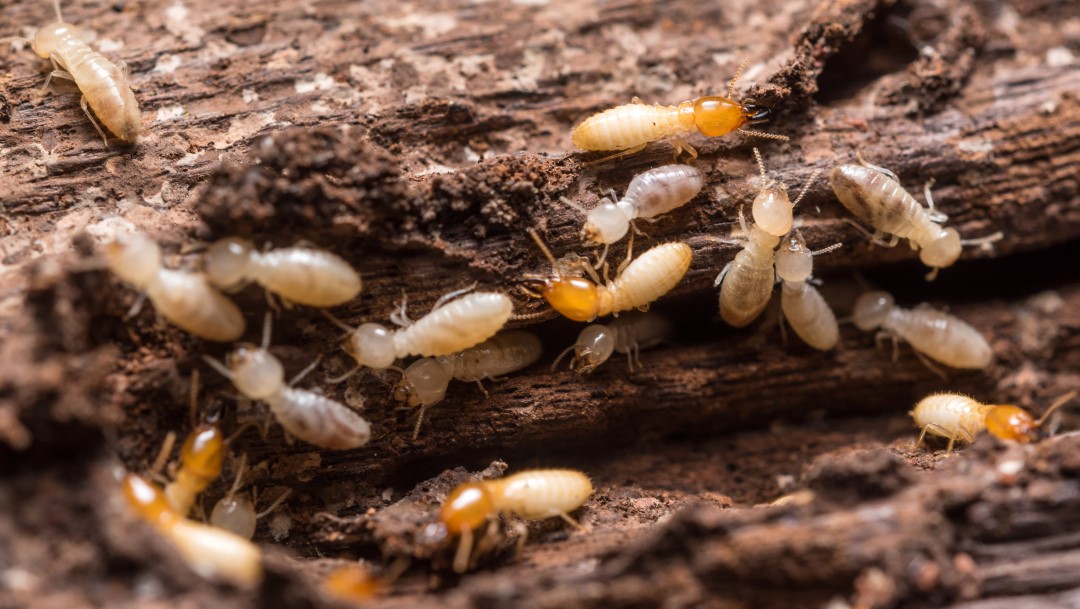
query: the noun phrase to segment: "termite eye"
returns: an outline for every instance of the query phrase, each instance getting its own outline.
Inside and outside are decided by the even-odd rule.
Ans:
[[[550,281],[545,287],[542,293],[551,307],[569,319],[576,321],[590,321],[596,317],[598,306],[598,297],[596,287],[591,281],[583,278],[563,278]]]
[[[467,483],[459,486],[450,493],[440,510],[439,520],[445,524],[450,534],[457,535],[466,530],[474,530],[482,526],[495,509],[490,495],[482,484],[475,483]]]
[[[1015,406],[1003,405],[992,408],[986,417],[986,428],[989,433],[1001,439],[1016,441],[1022,443],[1027,443],[1036,439],[1038,428],[1034,419],[1026,410]]]
[[[219,428],[211,425],[203,425],[196,429],[186,440],[181,452],[181,458],[184,466],[190,468],[203,477],[212,478],[220,475],[224,458],[224,439]]]
[[[943,268],[952,265],[960,256],[962,248],[959,232],[952,228],[944,228],[938,237],[921,250],[919,254],[921,261],[926,265],[933,268]]]
[[[253,246],[249,241],[236,238],[227,238],[218,241],[211,245],[204,256],[204,269],[211,282],[218,287],[227,288],[235,286],[244,280],[248,263]]]
[[[717,96],[707,96],[696,99],[694,103],[694,117],[695,125],[702,134],[712,137],[725,135],[745,125],[747,120],[742,107],[736,102],[728,98]]]
[[[783,236],[791,232],[793,221],[793,206],[784,188],[780,187],[766,187],[755,197],[752,207],[752,215],[757,226],[772,236]]]

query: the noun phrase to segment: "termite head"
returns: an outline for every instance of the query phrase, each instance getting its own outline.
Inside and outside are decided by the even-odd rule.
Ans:
[[[257,516],[254,504],[246,495],[230,493],[218,501],[211,512],[210,523],[214,526],[230,531],[248,539],[253,537],[257,524]]]
[[[784,282],[804,282],[810,278],[813,270],[813,254],[807,247],[805,241],[800,232],[796,231],[788,236],[785,242],[780,247],[776,256],[776,273]]]
[[[266,350],[250,344],[242,344],[229,355],[227,363],[230,369],[233,382],[238,391],[247,397],[254,400],[263,400],[280,391],[284,382],[284,371],[280,361]]]
[[[529,234],[552,265],[552,272],[551,276],[541,275],[525,275],[524,282],[531,292],[544,298],[552,308],[571,320],[586,322],[595,318],[599,310],[600,298],[597,286],[587,279],[580,277],[567,277],[565,272],[568,265],[560,265],[544,242],[540,238],[534,229],[530,229]]]
[[[124,281],[136,286],[144,286],[150,283],[161,267],[162,254],[158,245],[140,232],[121,237],[105,246],[104,253],[107,264],[111,271]]]
[[[181,460],[183,467],[189,469],[201,478],[210,479],[216,478],[220,475],[223,465],[225,453],[225,440],[221,429],[216,425],[205,423],[197,427],[187,438],[181,450]]]
[[[600,324],[595,324],[587,327],[581,332],[574,346],[575,354],[571,362],[571,369],[581,374],[589,374],[611,357],[615,347],[615,340],[614,333],[609,330],[607,326]]]
[[[629,218],[614,202],[606,202],[594,208],[588,212],[585,224],[582,231],[583,240],[600,244],[608,244],[617,242],[625,236],[629,230],[630,225]]]
[[[743,105],[731,99],[720,96],[705,96],[696,99],[693,106],[695,127],[704,135],[712,137],[725,135],[742,127],[751,120]],[[757,113],[756,109],[751,113]]]
[[[961,238],[958,232],[951,227],[942,229],[934,240],[926,244],[919,251],[920,260],[926,265],[933,268],[942,268],[950,266],[959,258],[962,248]]]
[[[996,405],[987,412],[985,422],[987,431],[1000,439],[1016,441],[1020,443],[1029,443],[1039,439],[1039,424],[1031,414],[1022,408],[1011,405]]]
[[[854,307],[853,316],[854,323],[860,330],[867,331],[873,330],[881,326],[887,316],[894,306],[894,299],[889,293],[882,291],[873,291],[862,294],[857,300]]]
[[[36,54],[45,59],[49,58],[52,52],[54,52],[65,38],[71,37],[82,38],[82,36],[75,25],[68,23],[60,22],[56,22],[44,26],[38,29],[31,42],[32,49]]]
[[[444,398],[450,380],[450,376],[442,364],[434,358],[422,358],[409,366],[394,387],[392,396],[395,401],[404,402],[411,407],[430,406],[440,401]]]
[[[789,197],[786,187],[781,183],[773,181],[766,184],[759,192],[753,201],[752,210],[752,215],[756,226],[773,236],[780,237],[786,235],[791,231],[793,223],[793,205]]]
[[[396,347],[394,343],[394,332],[379,323],[364,323],[347,336],[344,346],[345,352],[355,359],[359,365],[377,369],[385,369],[392,365],[396,359]]]
[[[449,533],[453,535],[458,535],[467,530],[471,531],[480,528],[494,512],[494,502],[486,486],[481,483],[465,483],[455,488],[447,498],[440,510],[439,519],[446,527]]]
[[[177,517],[170,507],[163,491],[141,477],[133,474],[126,474],[121,481],[121,492],[126,502],[141,518],[156,524],[161,524]]]
[[[204,270],[211,283],[220,288],[227,289],[235,287],[244,282],[248,274],[248,268],[251,256],[255,249],[251,241],[235,237],[229,237],[218,241],[210,246],[204,256]]]

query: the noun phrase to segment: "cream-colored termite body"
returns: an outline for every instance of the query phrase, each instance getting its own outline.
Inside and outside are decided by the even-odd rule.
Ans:
[[[332,307],[350,301],[360,293],[362,286],[360,276],[345,260],[327,251],[305,247],[278,248],[267,252],[258,252],[250,241],[233,236],[212,244],[204,256],[204,269],[210,281],[219,288],[229,290],[237,288],[249,281],[254,281],[288,301],[314,307]]]
[[[127,77],[125,68],[117,66],[98,53],[90,49],[80,38],[76,26],[63,21],[57,1],[56,6],[57,22],[38,29],[31,43],[33,51],[42,58],[51,60],[55,69],[44,83],[46,88],[53,77],[74,81],[82,93],[80,105],[108,146],[107,136],[98,125],[94,115],[107,129],[124,142],[133,143],[142,131],[141,114]]]
[[[957,439],[971,443],[980,432],[987,431],[998,438],[1028,443],[1038,439],[1040,429],[1051,414],[1063,405],[1076,397],[1077,393],[1073,391],[1055,400],[1038,420],[1025,410],[1013,405],[984,404],[970,397],[954,393],[936,393],[923,398],[910,413],[921,431],[915,449],[921,445],[927,433],[949,439],[947,450],[951,452]]]
[[[603,198],[600,205],[588,211],[582,235],[585,240],[601,244],[612,244],[623,238],[629,230],[631,221],[638,219],[652,219],[669,212],[687,203],[699,193],[705,182],[700,170],[688,165],[675,164],[658,167],[636,175],[631,181],[624,196],[616,202],[613,198]]]
[[[920,205],[900,184],[897,176],[889,170],[865,163],[860,157],[860,165],[848,164],[835,167],[830,174],[830,183],[837,197],[846,208],[876,231],[871,237],[875,243],[889,247],[895,246],[901,238],[908,239],[912,247],[918,249],[920,260],[932,269],[926,279],[933,280],[940,269],[951,265],[959,258],[963,245],[978,245],[985,248],[1002,237],[1001,232],[980,239],[962,240],[956,229],[943,227],[939,224],[947,220],[947,216],[934,208],[929,183],[923,188],[928,207]],[[887,235],[892,236],[888,242],[882,240]]]
[[[426,409],[438,403],[444,398],[451,379],[467,382],[476,382],[486,395],[482,382],[485,379],[495,379],[503,375],[520,370],[534,363],[542,354],[542,344],[535,334],[524,331],[507,331],[499,334],[473,347],[448,356],[421,358],[406,368],[401,379],[395,386],[393,393],[394,399],[420,409],[413,437],[417,437]]]
[[[813,257],[840,247],[839,243],[825,249],[813,252],[808,249],[800,232],[796,231],[788,236],[786,245],[782,246],[776,254],[776,273],[782,282],[781,307],[785,318],[802,340],[815,349],[830,350],[836,346],[839,336],[838,323],[834,313],[818,290],[808,282],[811,277],[813,268]]]
[[[246,471],[246,458],[241,457],[234,482],[228,493],[216,502],[211,512],[209,521],[211,525],[227,530],[246,539],[251,539],[256,529],[257,521],[275,510],[292,494],[292,490],[287,490],[276,499],[264,511],[256,512],[254,501],[245,494],[238,493]]]
[[[262,347],[244,343],[230,353],[224,365],[214,359],[204,356],[204,360],[216,370],[231,380],[238,391],[247,398],[267,403],[279,424],[292,435],[304,441],[331,450],[343,450],[363,446],[370,440],[371,432],[369,422],[345,405],[312,391],[294,388],[285,383],[283,367],[279,360],[267,350],[270,336],[269,315],[264,330]]]
[[[907,341],[918,353],[951,367],[962,369],[983,369],[992,362],[993,353],[985,338],[973,327],[952,315],[941,312],[924,303],[910,310],[895,306],[893,297],[885,291],[866,292],[857,299],[854,309],[854,323],[860,330],[869,331],[881,328],[885,334]]]
[[[120,278],[145,294],[162,316],[190,333],[213,341],[230,342],[239,339],[245,330],[245,320],[235,304],[211,285],[204,274],[183,272],[163,268],[161,251],[158,245],[139,232],[107,244],[104,248],[104,256],[110,270]]]
[[[564,356],[572,350],[574,354],[569,367],[580,374],[588,374],[607,361],[614,352],[625,354],[629,368],[633,372],[635,361],[640,368],[640,350],[655,346],[669,337],[673,327],[671,323],[666,317],[653,313],[630,312],[617,318],[606,324],[593,324],[583,329],[574,344],[563,351],[552,365],[553,371]]]

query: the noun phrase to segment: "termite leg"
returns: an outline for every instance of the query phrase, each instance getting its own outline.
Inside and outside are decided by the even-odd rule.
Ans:
[[[913,447],[913,450],[918,450],[922,444],[924,440],[927,433],[928,426],[922,428],[921,432],[916,442]]]
[[[584,162],[583,165],[588,166],[597,164],[631,155],[646,149],[647,143],[606,156],[592,161]]]
[[[514,561],[519,560],[528,538],[528,526],[521,522],[513,522],[512,527],[513,531],[518,535],[518,539],[515,545]]]
[[[923,354],[916,349],[912,349],[921,363],[937,376],[943,380],[948,382],[948,375],[942,370],[936,366]]]
[[[473,533],[471,529],[465,528],[461,533],[457,550],[453,562],[453,570],[459,574],[467,572],[470,557],[472,552],[473,540]]]
[[[42,87],[42,91],[47,90],[53,78],[67,80],[75,82],[75,78],[68,72],[60,69],[54,69],[47,77],[45,82]]]
[[[616,270],[616,278],[620,277],[624,270],[629,265],[632,260],[632,251],[633,247],[634,237],[633,233],[631,233],[628,245],[626,257]]]
[[[295,376],[288,382],[288,386],[292,387],[299,382],[318,366],[322,358],[321,352],[314,360],[313,362]]]
[[[125,321],[132,319],[140,313],[147,297],[145,293],[140,293],[136,300],[125,315],[123,319]]]
[[[676,161],[680,155],[684,150],[690,155],[692,159],[696,159],[698,157],[698,153],[694,147],[680,138],[675,138],[673,142],[674,146],[674,155]]]
[[[942,223],[948,220],[948,216],[942,212],[935,210],[934,200],[932,196],[931,189],[937,181],[933,177],[924,184],[924,197],[927,203],[929,216],[932,221]]]
[[[270,514],[283,504],[293,493],[293,489],[287,489],[265,509],[256,514],[256,520],[260,519]]]
[[[484,386],[481,380],[477,379],[475,382],[482,393],[486,399],[491,397],[489,393]]]
[[[729,271],[732,265],[732,262],[728,262],[723,268],[714,281],[713,287],[720,286],[724,279],[726,275]]]
[[[881,237],[880,231],[871,232],[853,219],[845,217],[842,221],[854,227],[873,244],[883,247],[890,248],[894,247],[899,244],[899,237],[893,234],[888,241],[884,241]]]
[[[788,345],[787,338],[787,333],[786,328],[785,319],[782,308],[778,312],[778,324],[780,332],[781,338],[782,348],[786,349]]]
[[[467,293],[473,290],[478,286],[477,282],[473,282],[470,286],[445,294],[438,299],[433,306],[432,311],[438,309],[451,300],[457,297]]]
[[[635,220],[631,220],[630,224],[635,234],[647,238],[651,237],[638,227]],[[652,223],[659,220],[655,218],[646,218],[642,220]]]
[[[91,123],[102,137],[105,147],[108,148],[108,140],[106,135],[99,125],[89,107],[85,96],[82,96],[80,100],[80,105],[86,115],[90,119]]]
[[[363,365],[358,365],[340,376],[324,378],[324,383],[331,385],[338,384],[345,381],[363,369]]]
[[[594,270],[600,268],[605,262],[611,245],[605,242],[602,253],[593,267]]]
[[[173,431],[169,431],[156,458],[150,467],[149,472],[152,476],[159,474],[164,467],[168,459],[175,444],[177,434]]]
[[[402,292],[402,299],[400,305],[399,310],[391,314],[390,317],[391,322],[398,326],[405,327],[411,326],[413,322],[407,313],[407,296],[404,290]]]

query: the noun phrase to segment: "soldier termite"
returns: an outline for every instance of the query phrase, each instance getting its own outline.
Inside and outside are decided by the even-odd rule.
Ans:
[[[438,300],[430,313],[414,321],[407,316],[403,300],[400,311],[391,316],[391,320],[403,328],[394,331],[379,323],[365,323],[354,329],[328,314],[328,318],[347,332],[343,348],[358,364],[356,369],[335,380],[339,382],[364,366],[381,370],[390,367],[397,359],[415,355],[430,357],[453,354],[473,346],[495,335],[510,318],[513,312],[513,304],[506,294],[491,292],[476,292],[454,299],[473,288],[448,293]]]
[[[948,218],[944,213],[935,210],[930,189],[932,181],[925,184],[924,193],[928,207],[923,207],[902,187],[896,174],[884,168],[869,164],[859,157],[860,165],[848,164],[834,168],[830,174],[830,183],[837,197],[846,208],[862,221],[870,225],[876,231],[869,237],[878,245],[894,247],[902,237],[908,239],[912,247],[919,250],[919,259],[931,269],[926,280],[933,280],[941,268],[951,265],[960,257],[962,246],[975,245],[986,248],[1003,237],[1000,232],[979,239],[963,240],[955,229],[940,226]],[[886,235],[890,235],[889,241],[882,240]],[[853,223],[865,233],[869,232]]]
[[[258,252],[250,241],[235,237],[229,237],[213,243],[204,255],[204,269],[211,283],[222,289],[233,290],[252,280],[288,301],[314,307],[332,307],[350,301],[360,293],[362,285],[359,275],[345,260],[327,251],[308,247],[293,247],[279,248],[266,252]]]
[[[972,398],[957,393],[936,393],[923,398],[910,413],[921,432],[914,448],[920,447],[928,433],[949,439],[947,451],[951,452],[957,439],[970,443],[974,441],[976,435],[984,430],[1001,439],[1027,443],[1037,440],[1042,426],[1057,409],[1077,396],[1077,392],[1073,391],[1057,399],[1038,420],[1022,408],[1012,405],[983,404]]]
[[[590,116],[572,131],[573,144],[584,151],[622,151],[608,158],[620,157],[640,151],[649,143],[668,137],[675,137],[676,155],[685,150],[693,157],[697,156],[696,150],[680,138],[698,132],[709,137],[719,137],[735,131],[754,136],[787,141],[785,136],[746,130],[742,127],[766,122],[771,111],[757,105],[751,101],[738,102],[734,100],[734,87],[744,67],[744,62],[728,85],[728,97],[706,96],[674,105],[649,105],[635,97],[630,104],[614,107]]]
[[[526,275],[525,282],[537,286],[539,296],[544,298],[552,308],[571,320],[586,322],[604,316],[634,309],[646,310],[649,305],[675,287],[689,269],[693,253],[689,246],[681,242],[672,242],[655,246],[631,261],[629,249],[625,266],[612,281],[601,286],[590,265],[580,265],[595,276],[592,280],[581,277],[568,277],[534,229],[528,232],[552,265],[552,274],[548,276]]]
[[[225,579],[239,585],[253,586],[262,579],[261,552],[253,543],[228,531],[188,519],[171,508],[163,491],[148,481],[133,474],[125,474],[121,481],[121,488],[124,499],[131,509],[171,542],[192,570],[204,577]]]
[[[141,116],[137,102],[129,84],[125,64],[115,65],[90,48],[80,39],[76,26],[63,21],[58,0],[54,5],[58,22],[39,28],[31,42],[32,50],[42,58],[51,60],[54,69],[48,77],[43,88],[47,88],[53,78],[74,81],[82,93],[80,105],[108,147],[107,136],[98,124],[98,120],[111,132],[124,142],[133,143],[142,131]]]
[[[813,257],[838,249],[843,244],[836,244],[817,251],[809,251],[800,232],[796,231],[788,236],[786,246],[781,246],[776,255],[776,273],[782,282],[781,307],[785,318],[802,340],[815,349],[830,350],[836,346],[838,339],[838,323],[834,313],[818,290],[809,283],[813,268]]]
[[[417,360],[407,368],[393,390],[394,399],[420,409],[414,430],[413,439],[417,438],[427,408],[443,400],[451,378],[466,382],[476,382],[483,393],[488,395],[481,381],[485,379],[493,379],[524,368],[534,363],[542,353],[542,346],[535,334],[524,331],[511,331],[500,333],[478,345],[451,355]]]
[[[869,331],[881,328],[878,338],[891,337],[894,342],[894,358],[896,341],[902,339],[910,343],[916,353],[931,370],[940,375],[939,371],[922,357],[925,356],[954,368],[965,369],[983,369],[992,362],[993,353],[985,338],[974,328],[965,322],[949,314],[936,310],[925,302],[910,310],[895,306],[893,297],[884,291],[873,291],[862,294],[855,303],[853,321],[860,330]]]
[[[524,519],[542,519],[559,516],[574,526],[579,526],[568,514],[584,504],[594,490],[591,481],[584,473],[575,470],[544,469],[520,472],[501,479],[472,482],[460,485],[451,492],[440,509],[439,518],[450,534],[461,537],[453,568],[460,573],[467,570],[472,548],[474,531],[490,520],[504,514],[512,514]]]
[[[314,364],[302,372],[287,385],[284,379],[284,371],[281,362],[267,350],[270,342],[270,318],[268,314],[265,321],[262,346],[242,344],[229,354],[225,364],[204,355],[204,360],[217,371],[231,380],[238,391],[247,398],[266,402],[279,424],[293,436],[320,447],[332,450],[350,449],[365,445],[370,439],[371,431],[368,421],[343,404],[312,391],[291,387],[313,368]]]
[[[267,508],[257,513],[255,509],[255,500],[237,492],[243,483],[246,472],[246,457],[241,457],[240,463],[237,467],[234,483],[226,495],[217,501],[211,512],[209,521],[211,525],[225,529],[247,539],[251,539],[256,529],[257,521],[276,510],[292,494],[292,490],[287,490],[276,498]]]
[[[239,339],[245,330],[245,321],[238,308],[225,296],[211,286],[204,274],[185,272],[167,269],[162,266],[162,255],[158,245],[140,233],[135,233],[104,245],[104,256],[110,270],[121,279],[143,292],[162,316],[190,333],[214,341],[229,342]]]
[[[581,374],[589,374],[610,358],[613,352],[626,353],[628,366],[632,373],[635,361],[640,368],[640,350],[654,346],[665,340],[672,333],[672,324],[666,317],[653,313],[645,314],[632,312],[604,324],[592,324],[581,331],[575,343],[562,352],[551,366],[551,371],[555,370],[562,358],[572,350],[574,354],[570,364],[571,369]]]

